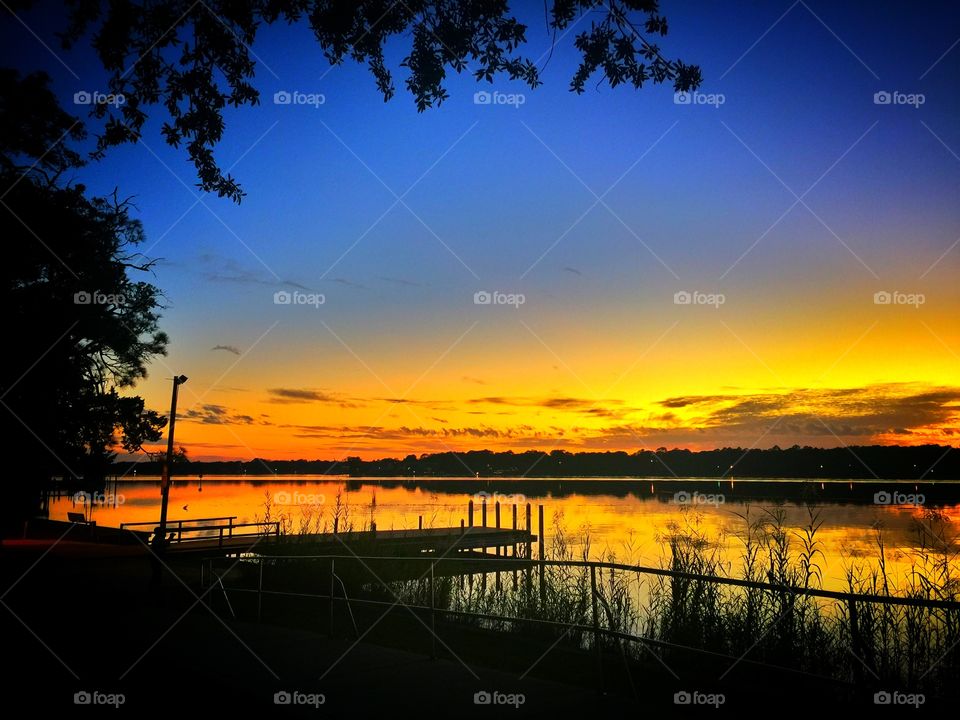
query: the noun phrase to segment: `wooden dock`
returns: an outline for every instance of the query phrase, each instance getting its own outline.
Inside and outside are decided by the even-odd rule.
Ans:
[[[507,558],[530,557],[530,549],[539,537],[526,530],[477,526],[336,532],[296,535],[282,535],[277,524],[235,524],[233,518],[205,519],[175,521],[168,526],[169,536],[165,550],[168,556],[189,557],[235,556],[247,553],[266,556],[283,555],[341,555],[350,553],[399,557],[425,554],[469,554],[475,557]],[[153,527],[155,523],[138,523],[136,529],[130,525],[112,528],[57,521],[44,521],[45,537],[58,536],[73,524],[77,539],[98,545],[124,545],[147,554],[154,547],[150,541],[152,533],[139,528]]]
[[[512,557],[526,556],[524,548],[536,541],[538,537],[523,530],[503,529],[485,527],[455,528],[361,531],[300,535],[248,534],[225,537],[198,537],[170,543],[166,550],[169,555],[217,556],[250,553],[265,556],[299,554],[322,555],[340,555],[352,552],[398,557],[431,553],[489,552],[491,556]]]
[[[237,522],[237,516],[167,520],[165,550],[169,556],[218,557],[252,554],[268,556],[287,555],[377,555],[385,557],[408,557],[426,554],[470,556],[480,558],[533,558],[533,543],[539,543],[539,557],[543,557],[543,505],[538,507],[539,533],[533,534],[532,507],[528,502],[525,508],[525,529],[520,529],[520,506],[512,504],[512,528],[501,527],[501,503],[493,503],[493,526],[489,526],[486,498],[479,507],[480,525],[475,525],[475,506],[472,500],[468,503],[467,516],[458,527],[424,528],[422,515],[417,529],[379,530],[374,523],[370,530],[338,532],[335,518],[332,532],[308,534],[283,534],[280,521]],[[122,523],[119,528],[102,527],[93,522],[70,518],[71,522],[42,520],[43,534],[34,537],[58,536],[67,529],[91,543],[102,545],[138,545],[145,555],[156,548],[154,538],[159,529],[159,521]]]
[[[504,557],[518,557],[518,548],[524,548],[536,541],[538,537],[524,530],[487,527],[451,527],[425,529],[360,531],[293,536],[281,536],[273,541],[257,548],[257,553],[266,555],[290,553],[291,549],[316,554],[344,554],[344,550],[365,549],[375,549],[380,555],[414,555],[424,553],[439,553],[477,551],[492,551]]]

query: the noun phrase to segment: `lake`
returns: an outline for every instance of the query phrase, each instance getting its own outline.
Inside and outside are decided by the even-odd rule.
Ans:
[[[372,520],[379,530],[416,528],[422,517],[424,527],[458,526],[466,519],[469,500],[475,500],[475,524],[481,524],[481,498],[488,497],[488,524],[494,525],[494,501],[500,501],[503,527],[512,526],[513,505],[517,505],[519,522],[523,528],[526,502],[533,504],[533,532],[537,532],[537,505],[543,505],[548,552],[561,537],[576,555],[659,567],[666,559],[668,548],[663,539],[673,533],[701,533],[721,558],[727,573],[738,577],[747,523],[779,515],[795,553],[800,549],[800,533],[811,523],[811,512],[821,524],[815,536],[822,555],[817,557],[825,589],[846,589],[846,571],[853,563],[874,566],[878,557],[878,538],[882,538],[888,570],[903,578],[924,550],[933,548],[957,564],[960,484],[900,485],[899,496],[893,484],[819,480],[791,481],[635,479],[584,479],[364,478],[281,476],[259,478],[218,476],[175,480],[170,490],[169,519],[236,516],[239,523],[263,519],[269,498],[272,519],[283,517],[292,533],[307,521],[314,530],[331,531],[334,514],[339,515],[339,529],[369,529]],[[50,501],[50,519],[65,520],[67,512],[83,510],[100,525],[117,526],[122,522],[151,522],[159,519],[159,478],[121,479],[91,505],[66,495]]]

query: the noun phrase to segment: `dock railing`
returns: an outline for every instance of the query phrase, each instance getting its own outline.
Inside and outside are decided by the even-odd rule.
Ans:
[[[279,536],[281,531],[280,521],[236,523],[237,516],[222,516],[218,517],[168,520],[167,525],[168,540],[177,543],[196,541],[208,541],[214,538],[218,538],[218,544],[222,546],[225,539],[244,537]],[[161,524],[157,521],[121,523],[120,530],[148,527],[152,532]]]

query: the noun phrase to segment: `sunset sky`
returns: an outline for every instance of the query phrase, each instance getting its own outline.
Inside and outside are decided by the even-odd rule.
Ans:
[[[168,410],[171,375],[184,373],[176,438],[194,459],[379,457],[464,449],[602,449],[942,442],[957,445],[960,411],[960,15],[947,4],[872,3],[869,16],[822,1],[737,3],[662,2],[671,30],[661,44],[666,54],[703,67],[702,97],[683,105],[668,86],[567,91],[578,58],[569,33],[548,60],[549,40],[539,3],[515,6],[529,27],[526,54],[546,66],[536,91],[498,78],[491,86],[451,76],[448,101],[419,115],[395,64],[397,96],[385,105],[366,69],[352,64],[330,69],[307,28],[265,27],[255,47],[261,106],[230,111],[218,158],[248,193],[242,204],[200,193],[186,154],[162,142],[159,114],[149,121],[142,144],[118,148],[76,176],[96,193],[133,195],[147,233],[146,255],[162,258],[154,279],[167,298],[162,325],[171,337],[170,351],[138,388],[153,409]],[[23,17],[49,35],[39,39],[26,32],[3,53],[29,57],[49,72],[68,112],[84,114],[73,93],[105,89],[103,75],[86,49],[51,55],[53,26],[36,13]],[[477,90],[523,94],[523,104],[474,104]],[[322,93],[323,104],[274,104],[274,92]],[[276,292],[323,294],[323,304],[276,304]],[[523,294],[521,305],[474,303],[477,292]],[[677,292],[715,296],[713,304],[677,304]]]

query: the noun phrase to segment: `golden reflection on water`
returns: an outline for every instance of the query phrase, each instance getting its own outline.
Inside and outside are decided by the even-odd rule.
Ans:
[[[700,532],[720,555],[727,575],[740,576],[747,524],[781,510],[783,526],[790,532],[792,554],[800,553],[800,535],[810,522],[808,507],[793,503],[727,501],[721,504],[678,505],[666,497],[649,494],[648,481],[640,481],[636,495],[580,494],[525,496],[501,495],[501,525],[512,526],[512,504],[519,500],[518,516],[520,527],[525,525],[525,502],[533,504],[533,531],[537,533],[537,506],[543,504],[548,554],[560,531],[578,558],[586,549],[591,559],[615,557],[618,561],[660,567],[668,558],[668,548],[663,539],[672,533]],[[457,527],[466,516],[470,493],[444,491],[443,479],[426,484],[387,487],[375,481],[352,479],[306,480],[302,475],[261,481],[251,481],[242,477],[176,481],[170,491],[169,518],[173,520],[236,515],[238,524],[264,518],[266,498],[271,498],[273,518],[288,516],[292,533],[308,518],[330,532],[338,494],[346,517],[340,520],[339,528],[368,529],[372,518],[379,530],[416,528],[422,515],[424,527]],[[878,556],[878,532],[884,544],[888,571],[903,578],[916,561],[923,545],[945,548],[957,563],[957,523],[960,518],[960,504],[936,509],[938,520],[930,522],[929,511],[921,507],[827,503],[814,507],[822,524],[816,535],[823,588],[846,589],[846,570],[853,562],[875,567]],[[132,482],[122,481],[109,487],[92,509],[92,517],[100,525],[156,521],[159,516],[159,480],[138,479]],[[65,520],[67,512],[88,509],[69,496],[50,501],[50,519]],[[480,502],[476,502],[475,524],[481,524]],[[488,510],[488,525],[495,524],[492,503]],[[500,493],[507,493],[510,482],[499,482]],[[932,538],[939,530],[947,540],[945,544]]]

